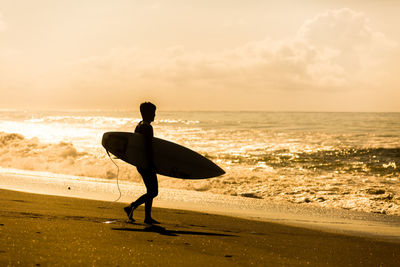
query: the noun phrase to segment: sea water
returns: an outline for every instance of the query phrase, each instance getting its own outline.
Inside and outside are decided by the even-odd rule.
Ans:
[[[190,148],[209,158],[224,169],[227,174],[216,178],[195,181],[159,177],[160,187],[216,193],[221,195],[262,199],[266,201],[287,202],[324,207],[333,207],[396,215],[400,215],[400,113],[353,113],[245,112],[175,112],[157,111],[156,119],[153,124],[155,136],[175,142]],[[116,179],[117,169],[110,160],[101,145],[102,134],[107,131],[133,131],[140,118],[139,111],[113,110],[36,111],[18,110],[0,110],[0,166],[3,172],[12,169],[47,172],[110,179]],[[120,169],[118,179],[141,183],[141,178],[134,167],[121,161],[116,161]]]

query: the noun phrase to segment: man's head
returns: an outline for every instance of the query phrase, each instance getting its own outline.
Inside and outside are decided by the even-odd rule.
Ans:
[[[146,121],[150,122],[154,121],[155,114],[156,108],[156,106],[150,102],[145,102],[140,105],[140,110],[143,120]]]

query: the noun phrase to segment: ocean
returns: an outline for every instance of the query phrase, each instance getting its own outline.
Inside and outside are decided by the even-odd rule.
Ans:
[[[363,113],[271,112],[181,112],[157,111],[153,125],[155,136],[189,147],[212,160],[226,171],[225,176],[197,181],[159,177],[160,187],[208,192],[223,195],[261,199],[266,201],[285,202],[322,207],[356,210],[400,216],[400,113]],[[101,145],[102,134],[107,131],[133,131],[140,118],[139,111],[106,110],[40,111],[14,110],[0,110],[0,172],[20,170],[112,179],[116,179],[117,170]],[[134,166],[116,160],[120,170],[117,178],[135,183],[141,183],[141,179]]]

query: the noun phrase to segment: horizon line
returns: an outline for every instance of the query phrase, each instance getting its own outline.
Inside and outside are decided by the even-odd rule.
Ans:
[[[241,109],[196,109],[191,110],[187,109],[163,109],[157,108],[157,112],[259,112],[282,113],[400,113],[400,111],[334,111],[312,110],[263,110]],[[116,111],[135,112],[139,112],[139,108],[41,108],[34,107],[30,108],[0,108],[0,112],[15,111],[77,111]]]

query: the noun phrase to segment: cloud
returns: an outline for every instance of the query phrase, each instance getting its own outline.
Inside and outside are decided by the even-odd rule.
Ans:
[[[369,83],[375,79],[377,75],[367,76],[363,75],[380,73],[379,68],[391,55],[397,47],[396,43],[388,39],[383,33],[373,30],[370,21],[365,15],[346,8],[347,9],[333,10],[320,14],[304,23],[299,29],[296,39],[303,42],[317,53],[314,61],[309,62],[308,70],[315,83],[324,86],[334,85],[343,86],[349,85],[355,83]]]
[[[364,14],[356,12],[350,9],[341,9],[324,12],[305,22],[299,29],[296,35],[285,41],[276,41],[267,39],[250,43],[232,50],[223,51],[216,53],[205,53],[189,51],[182,47],[175,47],[156,53],[138,49],[115,50],[105,57],[88,60],[82,66],[87,74],[85,78],[87,85],[97,79],[102,79],[101,84],[109,86],[117,81],[129,87],[146,88],[166,88],[178,91],[208,89],[217,90],[301,90],[318,89],[333,90],[353,87],[359,84],[368,84],[381,72],[382,65],[396,47],[395,43],[387,39],[384,34],[374,30],[369,20]]]
[[[107,54],[101,56],[82,59],[69,63],[56,73],[43,74],[47,79],[40,79],[63,93],[57,93],[63,101],[87,103],[91,101],[99,104],[110,103],[115,105],[128,104],[134,99],[157,98],[181,108],[192,108],[193,100],[202,105],[194,108],[215,109],[222,102],[234,103],[227,108],[245,108],[257,103],[260,108],[280,102],[300,93],[312,95],[316,92],[353,92],[361,90],[374,90],[398,83],[394,77],[399,66],[398,45],[383,34],[375,29],[366,15],[349,9],[327,10],[304,22],[293,37],[283,40],[266,39],[248,43],[234,49],[213,52],[191,51],[182,46],[170,47],[160,51],[152,51],[136,47],[122,47],[113,49]],[[330,97],[326,94],[320,96],[321,99]],[[188,103],[186,107],[181,102]]]

